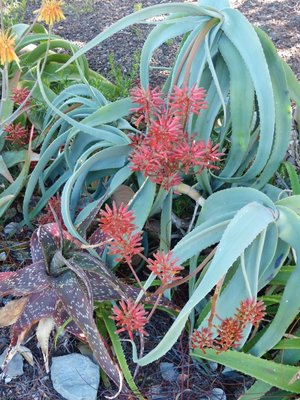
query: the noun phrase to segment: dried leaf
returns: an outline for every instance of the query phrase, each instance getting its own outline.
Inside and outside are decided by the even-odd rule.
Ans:
[[[34,365],[34,362],[33,355],[30,349],[25,346],[20,345],[18,351],[27,362],[32,366]]]
[[[10,301],[6,306],[1,308],[0,311],[0,327],[3,327],[11,325],[15,323],[23,311],[28,300],[27,296],[19,299]]]
[[[3,362],[1,367],[2,371],[2,374],[0,375],[0,379],[4,379],[7,373],[8,366],[10,361],[12,360],[14,356],[18,351],[19,348],[21,344],[24,340],[28,333],[28,330],[23,330],[18,337],[15,345],[10,344],[5,358]]]
[[[55,325],[53,318],[44,318],[39,321],[39,323],[36,332],[37,339],[39,344],[40,344],[43,355],[44,361],[45,369],[48,374],[49,370],[49,337]]]

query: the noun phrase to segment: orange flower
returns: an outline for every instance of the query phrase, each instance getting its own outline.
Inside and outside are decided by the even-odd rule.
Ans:
[[[41,8],[33,12],[35,13],[39,13],[38,19],[37,20],[39,21],[43,21],[50,26],[51,26],[56,22],[58,22],[65,19],[65,17],[62,11],[61,7],[64,3],[60,0],[43,0],[43,2]]]
[[[12,35],[7,32],[0,31],[0,61],[3,66],[5,63],[9,63],[13,61],[18,61],[18,58],[15,52],[14,47],[15,43],[15,39]]]

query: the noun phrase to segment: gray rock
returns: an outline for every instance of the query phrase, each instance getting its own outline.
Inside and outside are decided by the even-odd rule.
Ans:
[[[100,380],[99,367],[88,358],[80,354],[71,354],[52,358],[51,377],[54,389],[66,399],[69,400],[96,400],[99,383]]]
[[[216,371],[218,367],[219,364],[215,362],[210,362],[209,360],[208,364],[210,368],[212,371]]]
[[[222,388],[215,388],[213,389],[212,390],[210,396],[210,400],[226,400],[226,395]]]
[[[7,256],[6,251],[5,253],[4,251],[0,253],[0,261],[2,261],[2,262],[6,260],[7,258]]]
[[[11,222],[5,226],[4,229],[4,234],[8,236],[9,235],[17,228],[18,224],[17,222]]]
[[[177,380],[179,374],[175,367],[173,363],[163,362],[161,363],[160,364],[160,369],[162,377],[165,381],[173,382]]]
[[[7,370],[5,377],[5,383],[8,383],[13,379],[19,376],[23,375],[24,371],[23,370],[23,357],[18,353],[17,352],[8,365]],[[5,349],[3,353],[0,356],[0,365],[1,367],[5,359],[7,353],[7,349]]]

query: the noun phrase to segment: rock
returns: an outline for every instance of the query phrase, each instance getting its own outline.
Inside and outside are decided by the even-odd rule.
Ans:
[[[11,234],[16,228],[17,230],[18,223],[16,222],[11,222],[7,224],[4,228],[4,234],[7,236]]]
[[[210,362],[209,360],[208,364],[210,368],[212,371],[216,371],[218,368],[218,366],[219,364],[215,362]]]
[[[179,374],[175,367],[173,363],[163,362],[161,363],[160,364],[160,369],[162,377],[165,381],[173,382],[177,380]]]
[[[212,390],[210,396],[210,400],[226,400],[226,395],[222,388],[215,388],[213,389]]]
[[[6,261],[7,257],[6,251],[5,253],[4,251],[0,253],[0,261]]]
[[[54,389],[66,399],[69,400],[96,400],[99,383],[100,380],[99,367],[88,358],[80,354],[74,354],[76,353],[58,357],[52,357],[51,376]]]
[[[18,353],[17,352],[8,365],[7,371],[5,377],[5,383],[8,383],[13,379],[19,376],[23,375],[24,371],[23,370],[23,360],[22,356]],[[2,365],[5,359],[7,353],[7,349],[5,349],[3,353],[0,356],[0,365]]]

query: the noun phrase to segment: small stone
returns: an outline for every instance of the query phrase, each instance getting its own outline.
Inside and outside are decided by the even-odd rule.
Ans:
[[[210,396],[210,400],[226,400],[226,395],[222,388],[215,388],[213,389],[212,390]]]
[[[76,353],[58,357],[52,357],[51,376],[54,389],[66,399],[69,400],[96,400],[98,387],[100,380],[99,367],[88,358],[80,354],[74,354]]]
[[[208,362],[208,364],[210,368],[212,371],[216,371],[218,367],[218,363],[214,362]]]
[[[1,252],[0,255],[0,261],[2,261],[2,262],[6,260],[7,259],[7,255],[6,252]]]
[[[5,226],[4,229],[4,234],[8,236],[9,235],[17,228],[18,224],[17,222],[11,222]]]
[[[173,382],[177,380],[179,374],[175,367],[173,363],[163,362],[160,365],[160,369],[162,377],[165,381]]]
[[[24,371],[23,370],[23,357],[18,353],[15,354],[15,355],[9,363],[7,369],[7,371],[5,377],[5,383],[8,383],[13,379],[19,376],[23,375]],[[4,361],[7,354],[7,349],[5,349],[0,356],[0,365],[2,365]]]

